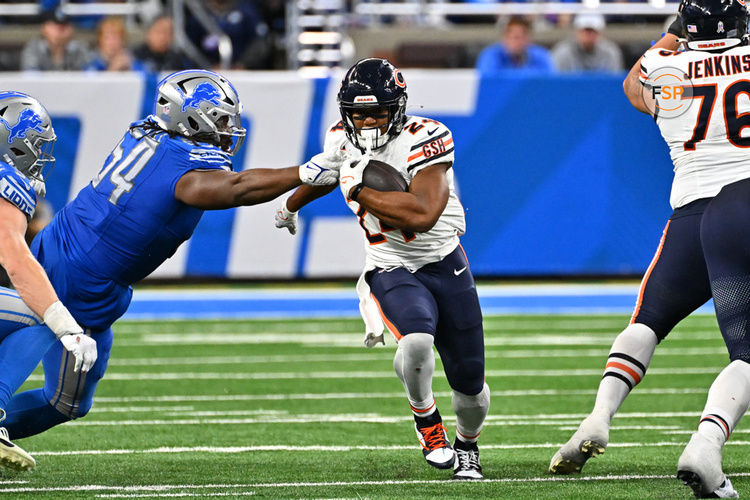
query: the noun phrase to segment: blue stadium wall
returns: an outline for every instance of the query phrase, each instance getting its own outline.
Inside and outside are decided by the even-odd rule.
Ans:
[[[633,275],[643,272],[649,264],[670,211],[668,201],[672,170],[668,151],[652,119],[633,110],[622,93],[622,75],[480,77],[473,71],[406,70],[410,114],[423,115],[442,121],[453,130],[456,155],[455,169],[460,195],[466,209],[467,231],[462,240],[475,274],[485,276]],[[302,210],[300,231],[295,238],[273,227],[275,203],[206,214],[189,243],[182,246],[171,260],[154,273],[154,277],[309,278],[357,276],[364,258],[364,237],[336,190]],[[130,122],[151,111],[157,76],[93,74],[18,74],[6,75],[4,88],[26,91],[40,98],[50,110],[59,139],[55,152],[59,161],[48,184],[48,199],[57,210],[91,179]],[[236,168],[295,166],[320,150],[326,127],[338,118],[335,100],[339,77],[317,80],[303,79],[292,73],[229,73],[244,102],[248,140],[237,157]]]

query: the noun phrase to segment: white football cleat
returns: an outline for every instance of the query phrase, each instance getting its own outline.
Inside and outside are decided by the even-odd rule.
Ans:
[[[415,424],[416,433],[423,450],[424,456],[428,464],[439,469],[449,469],[454,466],[455,458],[455,454],[448,439],[447,432],[441,421],[429,427],[420,427]]]
[[[609,427],[606,417],[592,414],[585,418],[568,442],[557,451],[550,462],[549,473],[554,474],[570,474],[580,472],[582,468],[588,459],[603,454],[608,443]]]
[[[692,436],[678,461],[678,467],[677,478],[692,489],[697,498],[739,498],[738,494],[733,488],[730,481],[722,471],[722,465],[721,446],[717,443],[696,432]]]
[[[24,450],[10,441],[8,433],[4,427],[0,427],[0,466],[17,471],[24,471],[33,469],[35,466],[35,460]]]
[[[456,455],[453,480],[479,480],[483,479],[482,469],[479,456],[479,450],[476,443],[466,443],[460,442],[457,438],[454,442],[454,448]]]

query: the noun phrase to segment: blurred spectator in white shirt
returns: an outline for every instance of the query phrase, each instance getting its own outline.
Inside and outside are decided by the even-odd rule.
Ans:
[[[552,58],[558,70],[564,72],[598,71],[607,72],[619,71],[623,69],[623,59],[621,50],[615,43],[603,37],[603,32],[606,25],[604,17],[596,13],[583,13],[576,16],[573,22],[575,37],[558,43],[552,50]]]

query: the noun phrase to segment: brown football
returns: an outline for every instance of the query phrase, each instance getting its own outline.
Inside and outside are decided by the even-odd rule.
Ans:
[[[388,164],[377,160],[370,160],[363,172],[362,183],[367,187],[379,191],[399,191],[403,192],[408,191],[408,185],[406,181],[396,169]]]

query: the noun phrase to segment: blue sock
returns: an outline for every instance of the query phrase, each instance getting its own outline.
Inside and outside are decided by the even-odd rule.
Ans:
[[[50,329],[42,325],[22,328],[7,335],[0,343],[0,407],[7,410],[8,404],[12,396],[30,375],[39,363],[44,355],[57,339]]]
[[[43,389],[39,388],[20,393],[13,397],[6,409],[7,415],[2,425],[7,429],[12,440],[32,436],[71,419],[59,412],[50,405]]]

